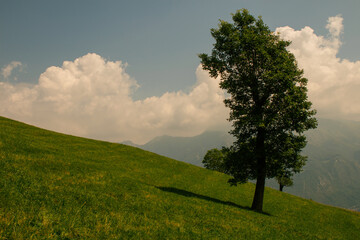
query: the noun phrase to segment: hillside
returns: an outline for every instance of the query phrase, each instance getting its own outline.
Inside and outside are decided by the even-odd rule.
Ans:
[[[44,130],[4,118],[0,118],[0,239],[356,239],[360,230],[360,213],[324,205],[270,189],[265,190],[264,214],[249,210],[254,189],[253,183],[245,184],[238,187],[228,187],[226,175],[167,158],[129,146],[75,137]]]
[[[295,175],[294,180],[294,186],[287,188],[283,188],[286,192],[322,203],[351,209],[360,211],[360,184],[360,122],[334,120],[320,119],[318,128],[307,132],[308,143],[303,153],[308,156],[308,161],[302,173]],[[140,148],[179,160],[202,166],[201,162],[207,150],[231,145],[232,139],[229,134],[225,134],[222,132],[206,132],[198,136],[185,138],[183,137],[171,137],[165,136],[156,138],[144,145],[139,145]],[[278,184],[272,180],[268,180],[267,185],[278,190]]]

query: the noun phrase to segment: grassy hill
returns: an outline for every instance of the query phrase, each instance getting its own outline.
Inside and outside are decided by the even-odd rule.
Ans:
[[[248,183],[235,188],[227,185],[228,176],[144,151],[133,147],[70,136],[44,130],[0,117],[0,239],[355,239],[359,237],[360,227],[360,214],[342,209],[324,205],[270,189],[265,190],[264,214],[249,210],[255,185]]]
[[[291,194],[320,202],[322,203],[360,211],[360,122],[340,120],[319,119],[319,125],[317,129],[306,132],[308,142],[303,154],[308,156],[308,160],[304,168],[304,171],[294,176],[294,185],[291,187],[286,187],[285,191]],[[212,148],[220,148],[223,146],[230,146],[234,140],[230,135],[223,132],[204,132],[203,134],[193,137],[172,137],[166,136],[158,137],[143,145],[138,145],[137,147],[169,157],[196,165],[202,166],[202,160],[207,151]],[[276,180],[267,180],[267,186],[278,189],[278,184]]]

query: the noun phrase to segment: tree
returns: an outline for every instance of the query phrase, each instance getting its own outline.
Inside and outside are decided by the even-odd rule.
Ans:
[[[265,178],[273,178],[284,172],[295,173],[299,171],[305,163],[306,157],[299,155],[306,144],[306,138],[302,132],[317,126],[317,121],[313,116],[317,112],[311,109],[311,103],[307,98],[307,79],[303,77],[303,71],[298,68],[294,55],[287,51],[290,42],[282,40],[278,34],[270,31],[269,27],[265,25],[261,17],[255,19],[245,8],[233,14],[233,24],[221,20],[217,29],[211,29],[211,33],[215,41],[211,55],[199,54],[203,68],[208,71],[211,77],[220,77],[220,87],[228,92],[229,97],[224,101],[226,106],[230,108],[230,116],[228,120],[232,122],[232,128],[230,132],[236,139],[225,162],[226,171],[233,177],[228,182],[233,185],[246,182],[250,179],[256,179],[256,186],[252,206],[253,210],[262,211],[265,185]]]
[[[228,152],[228,148],[224,148],[224,147],[220,150],[215,148],[207,151],[202,162],[203,163],[205,168],[212,170],[215,170],[224,173],[226,173],[225,164],[225,159],[227,158]]]
[[[222,151],[215,148],[214,149],[208,150],[202,162],[203,163],[205,168],[212,170],[215,170],[220,172],[224,172],[224,159],[225,157]]]
[[[279,185],[279,191],[283,191],[283,188],[286,186],[291,186],[293,185],[293,181],[291,177],[284,175],[280,175],[276,177],[276,179]]]

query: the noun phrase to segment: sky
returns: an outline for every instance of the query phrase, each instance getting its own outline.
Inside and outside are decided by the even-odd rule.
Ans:
[[[357,44],[360,40],[359,16],[360,1],[354,0],[334,1],[306,0],[302,1],[212,0],[186,0],[182,1],[166,0],[93,1],[89,0],[36,1],[1,0],[0,5],[0,115],[48,129],[79,136],[117,142],[128,140],[141,144],[161,135],[182,136],[193,136],[208,130],[227,130],[229,126],[227,119],[229,112],[223,105],[225,94],[218,86],[219,79],[212,79],[201,68],[198,53],[211,53],[213,41],[209,30],[216,27],[220,19],[231,22],[231,14],[242,8],[246,8],[255,16],[261,16],[270,29],[279,33],[282,38],[293,41],[288,50],[293,53],[308,79],[309,98],[320,117],[360,121],[360,49]]]

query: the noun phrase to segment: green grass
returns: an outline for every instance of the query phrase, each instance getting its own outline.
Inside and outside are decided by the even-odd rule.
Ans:
[[[249,183],[236,187],[231,187],[227,185],[228,176],[167,158],[135,148],[119,144],[98,141],[65,135],[37,128],[4,118],[0,118],[0,239],[355,239],[360,237],[360,214],[342,209],[323,205],[271,189],[265,189],[264,214],[249,210],[255,185]]]

